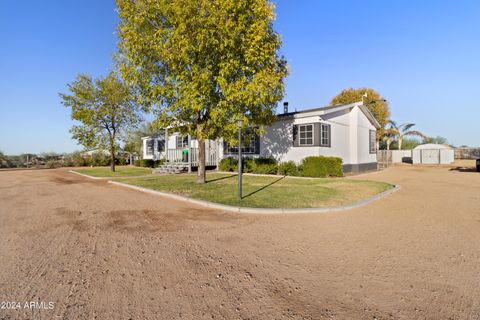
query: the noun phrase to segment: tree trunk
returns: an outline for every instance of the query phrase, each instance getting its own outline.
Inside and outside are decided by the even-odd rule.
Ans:
[[[391,149],[390,148],[391,140],[389,139],[388,138],[386,142],[387,146],[387,151]]]
[[[111,171],[114,172],[115,172],[115,156],[112,152],[111,157]]]
[[[205,140],[201,138],[200,138],[196,141],[198,141],[198,148],[199,152],[197,162],[198,162],[197,181],[195,181],[199,184],[204,184],[206,181],[206,173],[205,158],[206,148],[205,144]]]
[[[402,144],[403,139],[399,137],[398,140],[398,150],[401,150]]]
[[[115,142],[114,138],[111,137],[110,140],[110,151],[111,167],[111,171],[114,172],[115,172]]]

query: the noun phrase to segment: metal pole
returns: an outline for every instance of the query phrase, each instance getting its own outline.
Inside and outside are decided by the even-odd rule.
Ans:
[[[239,120],[238,125],[239,125],[238,132],[238,200],[242,200],[242,157],[241,148],[242,144],[241,135],[242,124],[242,120]]]

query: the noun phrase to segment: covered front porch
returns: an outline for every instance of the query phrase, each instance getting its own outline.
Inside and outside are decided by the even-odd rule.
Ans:
[[[165,130],[158,135],[143,138],[143,158],[163,162],[159,169],[161,171],[186,171],[191,172],[193,168],[198,167],[199,157],[198,141],[192,138],[188,135],[182,135],[179,133],[168,134],[168,130]],[[205,141],[205,163],[207,167],[217,167],[219,160],[219,147],[217,141],[211,140]]]

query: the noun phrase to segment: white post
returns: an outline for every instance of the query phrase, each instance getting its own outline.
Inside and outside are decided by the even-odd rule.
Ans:
[[[168,140],[168,129],[165,129],[165,157],[166,163],[164,164],[168,164],[169,162],[169,157]]]
[[[192,171],[192,155],[191,153],[193,149],[191,146],[191,137],[192,136],[188,135],[188,167],[188,173],[191,173]]]

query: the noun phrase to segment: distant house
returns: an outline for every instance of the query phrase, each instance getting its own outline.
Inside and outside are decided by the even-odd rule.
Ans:
[[[284,104],[284,113],[277,115],[277,120],[268,128],[263,136],[257,136],[246,140],[242,148],[242,153],[248,157],[272,157],[280,161],[294,161],[299,164],[306,156],[333,156],[342,158],[344,172],[356,172],[377,169],[376,140],[376,131],[380,125],[366,106],[360,102],[349,104],[324,107],[292,112],[288,112],[288,104]],[[142,138],[143,142],[143,159],[165,159],[171,163],[182,163],[191,167],[198,166],[197,157],[198,153],[196,140],[188,136],[183,136],[178,133],[163,130],[156,135]],[[227,156],[236,157],[238,153],[238,147],[229,145],[220,139],[207,141],[206,162],[207,166],[217,166],[219,161]]]

